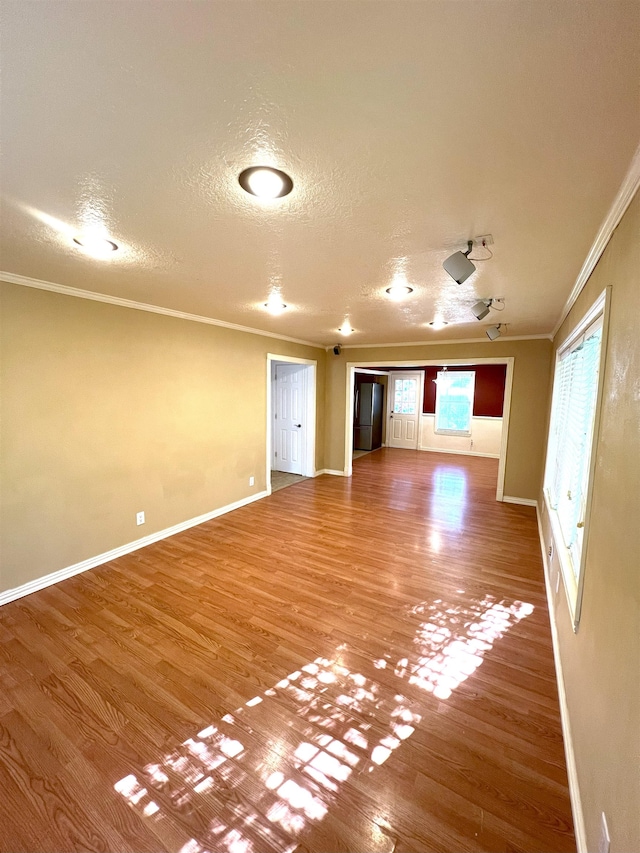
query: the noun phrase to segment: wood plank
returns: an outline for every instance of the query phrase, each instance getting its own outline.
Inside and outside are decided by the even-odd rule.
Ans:
[[[0,608],[0,787],[0,850],[261,851],[464,851],[503,853],[564,853],[575,849],[535,511],[494,501],[497,460],[384,449],[356,460],[352,480],[324,476],[283,489],[263,500]]]

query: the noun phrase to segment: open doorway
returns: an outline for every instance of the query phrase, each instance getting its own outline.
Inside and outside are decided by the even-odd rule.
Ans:
[[[481,456],[495,455],[498,459],[496,494],[496,500],[503,501],[504,497],[504,485],[514,360],[512,356],[495,358],[476,358],[472,360],[452,359],[446,361],[447,366],[462,369],[485,365],[505,365],[503,405],[497,453],[484,453],[472,449],[466,450],[437,446],[437,441],[427,441],[428,446],[424,446],[420,436],[426,436],[428,430],[434,431],[434,416],[423,413],[422,398],[418,405],[419,413],[419,436],[416,445],[412,434],[412,445],[409,449],[433,450],[437,452],[460,453]],[[389,375],[390,390],[387,396],[387,408],[388,424],[386,446],[405,446],[395,444],[391,437],[393,429],[391,416],[394,412],[396,395],[391,382],[393,374],[397,376],[415,374],[417,367],[427,373],[430,367],[442,368],[443,360],[399,361],[384,362],[384,368],[380,368],[380,362],[359,362],[347,364],[345,449],[345,461],[344,476],[351,476],[353,468],[353,456],[352,439],[355,390],[355,374],[368,369]],[[441,434],[447,430],[435,430],[434,438],[452,438]],[[404,387],[401,382],[398,390],[402,391]]]
[[[267,358],[267,405],[266,482],[268,492],[315,475],[316,413],[316,361],[268,353]]]
[[[385,413],[387,382],[387,374],[381,371],[359,370],[355,374],[354,381],[353,438],[352,447],[354,459],[378,449],[386,443],[386,428]]]

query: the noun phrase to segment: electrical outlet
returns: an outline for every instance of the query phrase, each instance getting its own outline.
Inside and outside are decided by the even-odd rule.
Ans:
[[[252,475],[249,479],[249,486],[254,486],[255,484],[255,479]]]
[[[606,818],[604,811],[601,815],[601,830],[598,853],[610,853],[610,838]]]
[[[136,523],[138,526],[144,524],[145,522],[145,514],[143,510],[142,512],[138,512],[136,515]]]
[[[472,438],[470,441],[470,449],[473,449],[474,442]]]

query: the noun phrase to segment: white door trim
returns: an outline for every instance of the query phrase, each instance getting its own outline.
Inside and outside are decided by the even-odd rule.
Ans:
[[[315,468],[316,434],[316,396],[317,360],[307,359],[271,353],[267,353],[266,364],[266,440],[265,453],[266,487],[267,493],[271,494],[271,465],[273,454],[273,425],[272,364],[276,362],[308,366],[306,382],[304,410],[306,414],[302,445],[303,457],[302,472],[305,477],[314,477],[316,473]]]
[[[396,368],[407,369],[432,366],[447,365],[505,364],[507,368],[506,373],[502,434],[499,461],[496,500],[503,502],[505,472],[513,380],[514,357],[484,357],[486,358],[401,360],[394,359],[387,362],[386,366],[392,369]],[[346,362],[347,372],[345,410],[345,455],[344,476],[351,476],[353,468],[352,438],[355,373],[363,368],[376,368],[380,363],[380,359],[374,362]]]

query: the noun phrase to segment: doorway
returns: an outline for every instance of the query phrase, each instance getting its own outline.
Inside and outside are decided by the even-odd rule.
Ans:
[[[419,371],[411,372],[391,372],[389,376],[389,383],[390,391],[388,408],[389,412],[388,443],[389,447],[418,450],[419,430],[419,424],[422,411],[422,404],[424,389],[424,371]]]
[[[347,362],[344,461],[344,476],[351,477],[353,470],[353,456],[352,441],[355,373],[368,371],[384,373],[396,373],[394,368],[398,367],[398,374],[417,373],[415,368],[442,365],[444,360],[427,360],[414,361],[404,360],[385,360],[386,367],[391,369],[379,370],[380,360],[373,362]],[[496,492],[496,501],[505,501],[504,488],[512,386],[513,382],[514,356],[467,359],[446,359],[446,364],[460,366],[494,364],[506,365],[506,373],[504,389],[504,398]],[[393,387],[390,382],[389,402],[394,399]],[[386,444],[391,447],[390,436],[388,430]],[[420,402],[419,410],[420,414],[423,406]]]
[[[294,482],[297,477],[315,477],[316,410],[316,361],[301,359],[269,353],[267,357],[267,419],[266,476],[267,492],[272,492],[271,471],[290,475],[289,482]]]

